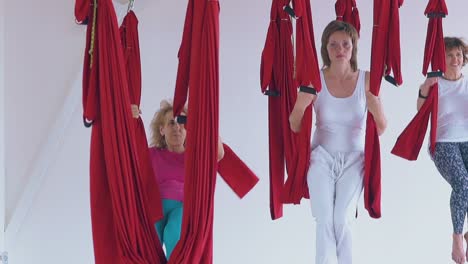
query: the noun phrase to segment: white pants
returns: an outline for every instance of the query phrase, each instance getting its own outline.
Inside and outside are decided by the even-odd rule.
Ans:
[[[316,264],[327,264],[337,259],[339,264],[352,264],[352,242],[349,224],[355,217],[356,210],[358,201],[363,189],[364,161],[364,156],[363,152],[359,152],[337,153],[332,155],[319,145],[312,151],[310,167],[308,172],[307,179],[309,189],[312,213],[317,223],[316,230]]]

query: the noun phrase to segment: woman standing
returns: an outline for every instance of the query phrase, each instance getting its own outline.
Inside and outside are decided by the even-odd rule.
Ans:
[[[326,264],[336,258],[340,264],[352,264],[350,221],[355,215],[358,200],[363,189],[365,128],[366,124],[367,110],[373,115],[379,135],[383,134],[387,123],[380,100],[369,91],[369,72],[357,69],[357,49],[358,33],[352,25],[341,21],[333,21],[328,24],[323,33],[322,38],[321,54],[324,65],[321,72],[322,91],[317,95],[299,92],[297,101],[290,116],[290,126],[293,131],[299,131],[304,111],[309,104],[313,103],[313,107],[316,114],[316,128],[313,136],[311,157],[307,180],[309,188],[312,213],[317,222],[316,231],[316,264]]]
[[[462,68],[468,61],[466,44],[459,38],[453,37],[445,37],[444,40],[446,52],[446,70],[441,78],[429,78],[420,86],[419,95],[417,101],[417,109],[420,109],[428,97],[431,87],[438,82],[438,100],[437,123],[435,150],[432,156],[435,165],[442,176],[452,187],[450,202],[451,215],[453,227],[452,259],[459,264],[464,263],[468,257],[468,251],[465,253],[463,245],[463,227],[468,208],[468,106],[468,80],[465,79],[461,71]],[[468,243],[468,231],[464,236]]]

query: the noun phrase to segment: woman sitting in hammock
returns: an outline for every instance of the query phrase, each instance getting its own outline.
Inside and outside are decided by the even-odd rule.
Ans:
[[[177,123],[173,116],[173,107],[168,101],[164,100],[160,103],[160,108],[155,114],[151,122],[150,128],[151,130],[150,147],[149,151],[154,173],[158,183],[162,200],[164,218],[155,224],[155,225],[161,244],[165,244],[167,260],[169,258],[180,237],[183,211],[184,189],[184,159],[186,130],[184,124]],[[224,155],[224,151],[221,140],[218,140],[218,162]],[[188,111],[184,108],[184,115]]]
[[[465,253],[463,246],[463,227],[468,208],[468,96],[468,80],[464,78],[461,69],[468,61],[466,44],[460,39],[455,37],[445,37],[444,40],[446,52],[446,70],[443,76],[440,78],[435,77],[426,79],[420,87],[417,103],[418,110],[421,108],[427,98],[432,85],[438,82],[438,101],[437,128],[435,150],[432,158],[438,170],[442,176],[452,187],[450,202],[451,215],[453,227],[452,259],[458,264],[465,263],[466,258],[468,258],[468,251]],[[464,236],[468,243],[468,231]]]
[[[312,213],[316,220],[316,264],[327,264],[337,258],[340,264],[352,264],[351,239],[349,223],[355,215],[358,200],[363,189],[365,133],[367,110],[373,115],[380,136],[386,128],[386,120],[380,100],[369,91],[369,72],[357,69],[357,49],[358,33],[352,25],[341,21],[332,21],[325,29],[322,36],[321,54],[324,66],[320,74],[323,89],[317,96],[300,92],[293,110],[290,116],[290,126],[293,131],[299,131],[304,111],[311,102],[316,114],[316,127],[311,145],[312,150],[310,164],[307,177]]]

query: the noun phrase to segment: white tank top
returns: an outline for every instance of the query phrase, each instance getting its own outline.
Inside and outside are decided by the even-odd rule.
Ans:
[[[461,142],[468,141],[468,81],[463,77],[456,81],[449,81],[439,77],[438,102],[438,116],[436,142]]]
[[[323,71],[320,72],[322,88],[314,104],[315,115],[315,130],[311,146],[313,148],[320,145],[330,153],[360,151],[364,151],[367,110],[365,91],[365,71],[360,70],[356,86],[352,95],[344,98],[339,98],[330,94],[325,82]]]

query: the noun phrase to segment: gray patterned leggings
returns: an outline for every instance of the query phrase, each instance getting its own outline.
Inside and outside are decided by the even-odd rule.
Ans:
[[[455,234],[462,234],[463,230],[464,220],[467,213],[468,205],[468,142],[437,142],[435,148],[435,152],[432,158],[439,172],[452,187],[452,191],[450,201],[450,205],[452,222]]]

